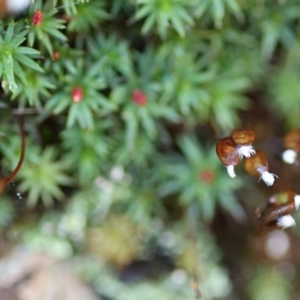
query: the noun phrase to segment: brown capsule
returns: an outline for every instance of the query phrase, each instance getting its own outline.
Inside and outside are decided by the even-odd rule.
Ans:
[[[298,198],[299,198],[295,192],[289,190],[283,192],[277,193],[273,195],[269,199],[268,203],[268,207],[278,207],[279,205],[283,205],[289,203],[291,203],[298,206],[297,202]]]
[[[295,221],[293,218],[290,214],[294,209],[295,208],[293,204],[291,203],[285,203],[287,204],[283,204],[273,207],[269,207],[269,205],[263,213],[256,213],[258,224],[258,229],[261,230],[264,228],[272,229],[281,228],[287,228],[295,225]]]
[[[300,150],[300,129],[295,129],[290,131],[285,135],[285,136],[283,140],[284,148],[287,149],[291,149],[297,152],[299,152]]]
[[[236,165],[238,164],[240,160],[238,155],[236,151],[236,146],[232,139],[230,137],[226,137],[218,141],[218,142],[216,146],[216,152],[218,156],[221,161],[225,166],[232,165]]]
[[[238,154],[236,150],[236,146],[232,139],[229,136],[218,141],[218,142],[216,146],[216,152],[219,158],[223,164],[227,167],[227,171],[230,177],[235,177],[234,166],[235,166],[239,163],[240,159]]]
[[[297,155],[300,150],[300,130],[298,129],[294,129],[296,130],[291,130],[291,131],[287,133],[283,140],[284,147],[286,150],[284,151],[282,155],[283,161],[289,164],[294,164],[297,160]]]
[[[299,208],[300,204],[300,196],[295,193],[296,192],[290,191],[287,191],[275,194],[270,198],[266,208],[262,214],[259,208],[255,210],[255,215],[257,219],[258,223],[258,231],[261,231],[265,229],[275,229],[279,227],[284,229],[295,225],[296,223],[292,216],[290,215],[294,210]]]
[[[300,205],[300,196],[292,191],[284,191],[286,192],[279,193],[272,196],[269,200],[269,202],[264,212],[261,214],[259,210],[255,212],[258,222],[259,228],[260,230],[266,227],[270,229],[277,228],[282,228],[284,229],[295,225],[296,223],[293,217],[290,215],[293,211],[298,209]]]
[[[260,177],[261,177],[261,171],[259,170],[263,169],[266,171],[270,170],[269,169],[268,162],[263,152],[257,149],[256,154],[245,160],[244,165],[245,168],[248,173],[253,176]]]
[[[255,155],[252,156],[246,159],[244,163],[244,166],[246,170],[250,175],[258,177],[264,181],[268,186],[273,185],[276,175],[273,174],[268,172],[269,170],[269,166],[266,157],[262,151],[258,150]]]
[[[254,141],[256,137],[256,135],[255,131],[251,128],[244,128],[246,129],[236,130],[232,131],[231,136],[232,140],[238,145],[245,144],[252,144]]]

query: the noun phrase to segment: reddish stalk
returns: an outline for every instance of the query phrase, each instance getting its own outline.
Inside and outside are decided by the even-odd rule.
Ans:
[[[21,134],[21,152],[18,164],[17,165],[13,172],[11,173],[9,177],[5,179],[4,184],[5,185],[9,184],[15,177],[19,171],[23,163],[25,155],[25,145],[26,147],[25,141],[24,124],[23,116],[19,118],[19,123]]]

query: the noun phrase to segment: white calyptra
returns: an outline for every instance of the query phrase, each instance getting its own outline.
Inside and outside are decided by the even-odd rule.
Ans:
[[[275,180],[275,177],[279,178],[278,177],[278,176],[272,173],[270,173],[267,171],[265,166],[260,166],[257,170],[261,175],[260,179],[261,179],[265,182],[267,186],[272,186]]]
[[[27,8],[29,5],[31,1],[32,0],[6,0],[7,10],[11,13],[18,13]]]
[[[294,219],[291,215],[284,215],[286,216],[282,216],[277,219],[277,225],[282,228],[284,229],[290,227],[291,227],[296,225],[296,223]]]
[[[243,157],[243,156],[247,158],[248,158],[255,154],[257,152],[253,149],[252,145],[244,145],[240,146],[237,146],[237,152],[239,156],[240,159],[244,158]]]
[[[116,181],[121,181],[124,177],[125,173],[123,167],[118,165],[116,166],[115,166],[111,169],[110,176],[111,180]]]
[[[296,160],[297,156],[297,154],[294,150],[290,149],[283,151],[282,157],[284,162],[290,164],[294,164]]]
[[[236,175],[234,169],[234,165],[229,165],[225,168],[227,168],[227,172],[230,177],[232,178],[236,177]]]
[[[259,178],[261,179],[265,182],[267,186],[272,186],[275,180],[275,177],[279,177],[278,176],[272,173],[267,172],[269,171],[265,171],[261,174],[263,175]]]
[[[294,198],[295,207],[296,211],[300,206],[300,195],[296,195]]]

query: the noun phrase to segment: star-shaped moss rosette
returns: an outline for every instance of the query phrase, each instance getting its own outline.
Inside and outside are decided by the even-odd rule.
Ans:
[[[63,41],[67,41],[67,37],[61,32],[65,27],[64,25],[65,21],[54,17],[57,11],[52,9],[48,4],[44,9],[40,9],[42,5],[40,0],[36,0],[34,5],[30,8],[31,20],[30,19],[31,25],[30,30],[28,34],[28,40],[29,46],[33,46],[37,39],[47,50],[49,54],[53,55],[52,39]]]
[[[169,178],[168,182],[161,185],[160,192],[164,195],[177,194],[181,204],[185,206],[193,202],[197,202],[204,218],[208,219],[212,217],[217,203],[230,212],[237,218],[242,217],[243,213],[235,197],[234,192],[242,186],[242,180],[238,178],[233,181],[228,176],[224,176],[221,166],[215,153],[215,148],[204,149],[194,138],[185,136],[178,141],[183,156],[176,156],[172,162],[163,166],[163,170]]]
[[[82,59],[78,59],[77,62],[69,61],[65,69],[65,75],[61,77],[61,81],[57,82],[58,90],[46,103],[46,108],[51,112],[55,114],[59,114],[65,111],[68,113],[67,120],[67,127],[71,127],[76,123],[82,128],[94,128],[94,120],[96,112],[99,117],[113,111],[115,107],[100,91],[106,87],[106,84],[104,80],[101,76],[101,64],[96,64],[87,66],[87,62]]]
[[[51,91],[55,90],[55,86],[53,83],[53,79],[45,75],[41,75],[33,70],[28,70],[26,78],[26,85],[16,81],[18,86],[14,94],[12,94],[12,99],[14,100],[18,99],[19,103],[21,103],[25,108],[27,104],[31,107],[33,106],[39,109],[42,107],[42,103],[51,97]]]
[[[134,72],[134,65],[133,58],[130,52],[130,46],[128,41],[122,39],[115,34],[116,33],[111,32],[105,36],[102,32],[98,32],[94,39],[90,39],[88,45],[88,52],[91,56],[91,59],[95,61],[103,61],[103,74],[108,84],[108,86],[113,87],[120,83],[123,77],[126,78],[131,77]],[[154,66],[157,68],[158,63]],[[149,71],[149,68],[146,69]]]
[[[285,191],[280,193],[274,194],[269,200],[267,206],[262,213],[258,208],[255,213],[257,220],[257,226],[259,231],[266,229],[273,229],[280,228],[285,229],[292,226],[297,225],[294,219],[291,215],[292,212],[300,207],[300,195],[298,195],[292,191]]]
[[[73,182],[72,178],[67,175],[68,166],[65,162],[57,161],[57,153],[55,149],[49,147],[41,151],[41,149],[35,146],[29,145],[27,149],[27,153],[26,158],[18,176],[21,182],[18,188],[21,194],[26,193],[27,205],[33,207],[41,200],[45,206],[52,206],[54,199],[60,200],[64,197],[64,193],[62,191],[61,186],[67,186],[72,184]]]
[[[109,19],[110,15],[106,11],[104,3],[101,1],[92,1],[88,3],[89,4],[76,2],[77,6],[73,5],[76,11],[72,13],[72,12],[68,13],[70,19],[67,27],[70,32],[78,32],[87,33],[91,31],[96,25],[105,20]]]
[[[26,67],[39,72],[43,72],[43,69],[32,59],[40,57],[40,52],[30,47],[26,47],[20,46],[26,39],[25,37],[29,30],[24,30],[20,31],[20,26],[15,26],[14,22],[10,22],[3,36],[0,33],[0,75],[2,88],[6,91],[16,92],[18,87],[16,83],[15,78],[16,76],[23,84],[27,84],[27,76],[25,75],[25,71]]]
[[[97,123],[94,129],[80,129],[75,127],[70,129],[66,129],[61,132],[60,136],[62,140],[62,145],[65,152],[64,161],[68,162],[75,175],[78,179],[81,185],[90,185],[96,177],[100,175],[104,163],[107,162],[111,147],[112,142],[106,131],[111,125],[110,120],[104,120],[104,121]]]
[[[126,143],[128,148],[132,148],[136,141],[139,131],[143,131],[152,140],[157,137],[158,131],[157,127],[160,119],[165,119],[172,122],[178,122],[180,118],[174,109],[170,107],[167,103],[160,101],[156,83],[154,81],[146,83],[138,84],[138,79],[133,82],[125,85],[119,85],[114,88],[111,94],[111,100],[122,109],[122,119],[124,120],[126,129]]]
[[[135,17],[136,20],[143,20],[143,26],[141,32],[144,34],[148,33],[154,26],[157,30],[159,35],[163,38],[165,38],[167,34],[172,28],[182,37],[184,37],[186,32],[187,28],[193,24],[192,14],[189,13],[189,7],[190,9],[193,3],[189,0],[167,0],[163,1],[155,0],[137,0],[138,8]]]

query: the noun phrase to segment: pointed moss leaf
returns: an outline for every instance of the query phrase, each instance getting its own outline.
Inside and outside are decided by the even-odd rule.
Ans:
[[[31,46],[32,47],[34,43],[35,39],[35,33],[32,31],[30,31],[28,35],[28,42],[29,46]]]
[[[195,14],[200,17],[203,15],[208,8],[211,0],[204,0],[200,2],[199,2],[195,8]]]
[[[51,28],[47,29],[49,28],[44,28],[44,31],[55,37],[60,40],[65,41],[67,40],[67,37],[58,30]],[[64,28],[64,27],[65,26],[61,27]]]
[[[64,97],[63,93],[59,93],[53,96],[48,102],[46,106],[48,109],[52,109],[55,114],[58,114],[65,110],[70,104],[71,100],[71,98]]]
[[[44,45],[50,54],[52,55],[53,51],[52,46],[52,42],[50,40],[49,36],[45,34],[43,34],[41,40]]]
[[[6,32],[4,40],[6,43],[10,43],[12,39],[14,30],[14,22],[11,22],[8,27]]]
[[[269,59],[270,57],[274,51],[277,43],[280,37],[281,29],[279,25],[275,23],[269,21],[264,24],[264,34],[262,40],[262,47],[261,54],[263,59]]]
[[[22,83],[26,85],[27,83],[26,76],[18,61],[16,59],[14,62],[14,70],[16,75],[22,82]]]
[[[192,166],[196,166],[200,164],[198,163],[201,163],[203,159],[203,154],[200,148],[197,144],[193,139],[186,136],[185,136],[179,140],[179,144],[182,151],[184,152],[185,156]]]
[[[43,73],[44,72],[42,68],[35,62],[32,59],[25,55],[21,54],[17,54],[15,57],[20,63],[25,65],[35,70]]]
[[[23,31],[15,36],[14,37],[12,41],[11,40],[10,45],[12,48],[16,48],[26,40],[26,38],[25,37],[28,31],[28,30],[24,31]]]
[[[222,23],[225,13],[224,3],[223,0],[212,0],[212,8],[213,16],[215,24],[217,27],[221,27],[222,25]]]
[[[78,104],[77,103],[72,105],[71,106],[69,110],[67,122],[67,127],[70,128],[74,125],[78,116],[78,115],[80,112],[79,108],[80,108]]]
[[[149,137],[154,138],[156,134],[157,131],[156,130],[155,122],[153,118],[149,116],[149,115],[144,107],[141,107],[139,112],[141,117],[141,121],[143,126],[145,130],[149,136]]]
[[[135,141],[137,133],[138,127],[138,123],[136,117],[133,112],[133,111],[128,109],[124,111],[123,116],[126,125],[126,129],[125,134],[127,148],[131,150],[133,148]]]
[[[172,22],[172,24],[174,28],[181,37],[184,37],[185,35],[184,26],[180,19],[175,15],[176,16],[172,15],[171,14],[170,18]]]
[[[15,82],[13,66],[13,59],[10,53],[6,52],[3,56],[3,60],[4,70],[8,83],[9,90],[14,93],[17,89],[17,86]]]
[[[41,53],[37,50],[29,47],[18,47],[15,51],[15,53],[30,55],[38,55]]]
[[[81,127],[84,128],[90,128],[90,129],[94,128],[94,124],[92,112],[84,102],[83,102],[81,106],[82,107],[77,110],[81,112],[79,112],[77,118]]]
[[[143,18],[149,14],[151,13],[151,7],[149,6],[144,6],[140,8],[137,12],[135,16],[136,20],[138,20]]]
[[[240,14],[241,10],[239,5],[238,4],[236,0],[226,0],[226,2],[228,6],[236,15]]]

